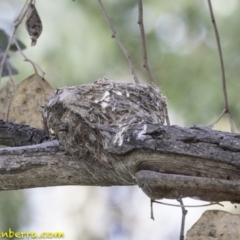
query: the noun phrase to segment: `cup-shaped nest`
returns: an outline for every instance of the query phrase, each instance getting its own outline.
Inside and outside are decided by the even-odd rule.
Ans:
[[[43,120],[45,124],[45,128],[54,132],[56,136],[65,149],[72,154],[79,153],[83,154],[88,152],[94,154],[97,158],[102,160],[102,150],[107,148],[107,143],[123,128],[129,127],[133,124],[151,123],[164,124],[166,116],[166,108],[167,106],[165,97],[161,95],[158,89],[154,89],[152,86],[123,82],[114,82],[105,78],[89,84],[71,87],[67,87],[56,90],[44,107]]]

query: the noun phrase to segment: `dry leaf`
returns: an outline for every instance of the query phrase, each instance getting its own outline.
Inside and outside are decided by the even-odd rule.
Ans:
[[[9,111],[9,115],[8,120],[16,123],[29,125],[32,127],[43,128],[42,123],[42,107],[49,98],[53,92],[53,89],[47,81],[43,79],[38,75],[34,74],[22,81],[19,85],[12,100]]]
[[[1,90],[0,88],[0,119],[7,121],[8,115],[9,107],[11,103],[12,98],[17,88],[17,85],[11,78]]]
[[[213,239],[220,240],[218,239],[225,240],[239,240],[240,238],[240,215],[218,210],[207,210],[209,211],[205,211],[201,217],[192,227],[187,233],[187,240],[215,240]]]
[[[26,23],[26,28],[32,40],[31,46],[37,45],[36,44],[37,40],[41,34],[42,30],[42,23],[37,11],[37,10],[34,4],[30,3],[28,6],[27,18]]]

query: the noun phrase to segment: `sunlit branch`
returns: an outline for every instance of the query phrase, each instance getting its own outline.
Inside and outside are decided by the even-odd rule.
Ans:
[[[100,6],[106,20],[111,30],[112,34],[112,38],[115,38],[116,40],[116,41],[123,52],[127,59],[133,76],[134,80],[135,83],[139,83],[139,79],[138,78],[135,70],[134,69],[133,64],[131,60],[131,58],[129,54],[125,48],[123,44],[120,40],[116,34],[116,31],[113,26],[111,22],[109,17],[108,16],[106,11],[101,0],[98,0]]]

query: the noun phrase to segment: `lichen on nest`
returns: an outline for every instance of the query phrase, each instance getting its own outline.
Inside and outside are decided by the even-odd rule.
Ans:
[[[74,154],[78,152],[82,154],[88,152],[95,154],[98,159],[104,162],[104,156],[101,155],[103,149],[107,149],[108,143],[107,139],[112,139],[118,135],[122,130],[127,128],[133,124],[148,123],[153,123],[164,124],[166,116],[166,108],[167,106],[165,97],[161,95],[158,89],[154,89],[152,86],[123,82],[117,82],[111,81],[105,77],[89,84],[71,87],[67,87],[56,90],[53,96],[49,99],[44,108],[43,119],[47,128],[54,131],[60,142],[67,151]]]

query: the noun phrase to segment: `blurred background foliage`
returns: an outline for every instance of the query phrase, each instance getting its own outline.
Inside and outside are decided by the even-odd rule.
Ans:
[[[30,219],[30,215],[27,213],[26,208],[27,205],[26,196],[23,191],[1,191],[0,194],[0,231],[8,231],[9,228],[14,229],[14,231],[19,230],[20,227],[24,225],[29,223]]]
[[[169,1],[144,0],[144,19],[148,51],[149,63],[159,86],[168,99],[172,123],[189,126],[196,124],[207,125],[214,121],[219,115],[223,109],[223,100],[220,65],[215,37],[206,1],[191,1],[187,0]],[[38,63],[46,73],[45,77],[54,88],[92,82],[104,76],[117,81],[132,81],[132,76],[125,57],[114,40],[108,27],[97,1],[71,0],[40,0],[36,5],[43,24],[43,32],[35,47],[30,46],[31,41],[22,23],[17,32],[17,37],[26,47],[24,53],[32,60]],[[239,0],[222,1],[214,0],[212,2],[221,39],[226,71],[230,110],[235,124],[239,127],[240,106],[238,102],[238,89],[240,89],[240,29]],[[118,35],[131,55],[135,67],[142,82],[149,82],[145,71],[142,67],[142,52],[139,28],[137,22],[138,17],[137,0],[102,0]],[[86,239],[128,239],[124,234],[121,223],[124,212],[128,214],[141,202],[142,193],[135,194],[135,202],[132,204],[128,202],[129,195],[133,190],[126,188],[110,188],[109,195],[119,197],[119,191],[126,191],[119,204],[126,203],[124,207],[129,207],[129,212],[119,207],[120,216],[108,216],[108,225],[114,227],[100,235],[100,230],[93,236],[89,237],[93,232],[89,230]],[[31,221],[26,214],[22,214],[25,198],[24,190],[13,192],[0,192],[0,226],[2,230],[6,226],[13,226],[17,229],[22,215],[26,217],[25,221]],[[0,0],[0,28],[8,34],[12,32],[14,18],[18,15],[25,0]],[[33,73],[33,69],[29,63],[24,62],[19,52],[10,52],[11,62],[20,73],[13,77],[15,81],[19,82]],[[73,200],[77,196],[82,195],[85,199],[79,209],[84,209],[77,213],[81,215],[93,192],[88,188],[85,192],[81,189],[65,196]],[[39,196],[34,201],[39,201],[40,205],[45,207],[55,201],[52,194],[50,200],[40,200],[48,189],[41,189],[42,195],[36,193],[40,190],[35,189],[28,192],[34,192],[34,196]],[[161,232],[156,233],[151,239],[175,239],[178,234],[178,229],[175,225],[174,233],[169,233],[169,238],[159,238]],[[141,239],[138,226],[134,230],[131,225],[132,236],[130,239]],[[131,222],[138,221],[138,216],[136,212],[146,208],[141,207],[130,216]],[[176,216],[174,212],[169,215],[169,210],[164,208],[166,215]],[[166,231],[165,225],[167,221],[163,220],[161,227]],[[148,220],[147,209],[142,215]],[[148,227],[146,223],[141,222],[143,228]],[[3,85],[8,78],[2,78]],[[49,194],[54,192],[53,188],[47,192]],[[95,211],[90,217],[97,216]],[[112,201],[110,197],[106,197],[107,201]],[[6,216],[11,216],[5,223]],[[119,218],[118,223],[113,219]],[[93,196],[96,200],[99,195]],[[137,231],[137,236],[132,232]],[[54,204],[48,208],[54,208]],[[94,203],[96,209],[98,204]],[[12,209],[9,213],[7,209]]]
[[[168,97],[170,111],[182,119],[185,125],[201,124],[206,125],[212,122],[221,112],[223,108],[223,100],[220,65],[215,37],[206,1],[160,1],[149,0],[144,2],[144,18],[149,58],[149,62],[159,86]],[[38,42],[36,47],[30,47],[30,40],[23,25],[19,30],[17,35],[27,47],[26,55],[38,63],[46,71],[46,79],[55,87],[67,86],[91,82],[105,75],[116,81],[132,81],[131,74],[125,57],[114,40],[101,11],[97,1],[71,1],[61,0],[57,4],[53,1],[37,1],[37,7],[43,23],[43,33]],[[238,94],[236,89],[240,87],[238,79],[240,68],[240,49],[239,44],[240,30],[239,26],[240,18],[237,12],[239,5],[237,0],[222,1],[214,0],[213,6],[221,38],[226,70],[230,107],[235,124],[239,125],[238,120],[240,109],[238,103]],[[139,28],[137,23],[138,13],[137,0],[103,0],[105,6],[118,35],[129,52],[142,82],[146,82],[148,78],[145,71],[142,67],[142,52]],[[21,71],[16,78],[19,82],[33,71],[30,65],[23,62],[19,53],[13,53],[12,57],[14,65]],[[17,14],[24,1],[11,0],[7,3],[9,8]]]

